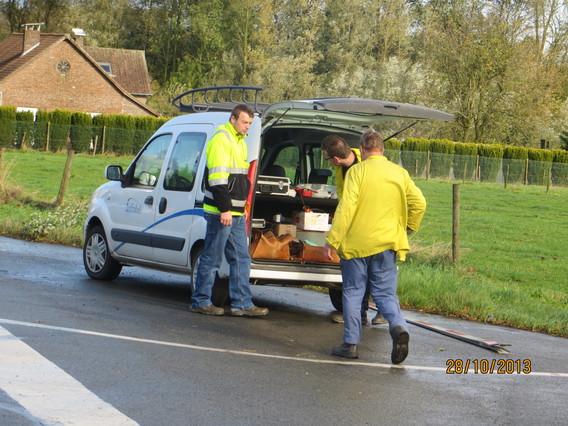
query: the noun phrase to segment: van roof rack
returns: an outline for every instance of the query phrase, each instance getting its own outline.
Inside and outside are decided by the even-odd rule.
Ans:
[[[251,86],[214,86],[194,89],[184,92],[173,99],[172,104],[184,113],[209,112],[222,112],[231,111],[238,104],[245,104],[251,107],[255,113],[260,114],[270,104],[258,102],[258,94],[264,88]]]

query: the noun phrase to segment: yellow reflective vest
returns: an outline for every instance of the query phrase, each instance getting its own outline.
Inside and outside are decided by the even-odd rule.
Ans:
[[[206,154],[207,165],[204,204],[204,210],[213,213],[219,213],[229,211],[234,215],[242,215],[250,187],[248,176],[249,163],[247,161],[248,148],[243,135],[239,134],[229,121],[228,123],[219,127],[207,145]]]
[[[334,216],[331,229],[326,239],[327,243],[337,250],[340,257],[346,259],[367,257],[390,249],[396,251],[399,260],[405,260],[409,247],[407,229],[417,230],[425,212],[426,202],[422,193],[412,180],[406,170],[390,161],[382,155],[374,155],[351,167],[346,177],[342,196]]]

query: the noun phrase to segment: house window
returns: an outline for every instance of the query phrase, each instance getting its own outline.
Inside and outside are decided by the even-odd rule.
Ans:
[[[110,63],[103,63],[99,62],[98,64],[109,74],[112,74],[112,70],[111,65]]]

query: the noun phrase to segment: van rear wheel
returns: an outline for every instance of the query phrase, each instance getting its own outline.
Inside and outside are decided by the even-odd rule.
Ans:
[[[337,311],[341,312],[343,311],[342,302],[342,290],[340,289],[329,288],[329,294],[331,302],[334,307]]]
[[[212,290],[211,301],[214,305],[218,307],[222,307],[228,303],[229,297],[229,290],[228,279],[221,279],[217,274],[214,285]],[[192,294],[195,289],[195,284],[196,274],[203,250],[203,247],[198,247],[196,250],[191,262],[192,264],[191,281],[190,285]]]

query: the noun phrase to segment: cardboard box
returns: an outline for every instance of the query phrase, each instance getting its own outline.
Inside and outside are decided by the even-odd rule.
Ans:
[[[293,219],[293,223],[300,229],[308,231],[328,231],[330,227],[329,223],[329,215],[330,214],[326,213],[302,212],[304,211],[295,213]]]
[[[285,235],[287,234],[292,235],[295,239],[297,231],[296,233],[297,229],[295,225],[287,224],[276,224],[274,228],[274,234],[277,236]]]

